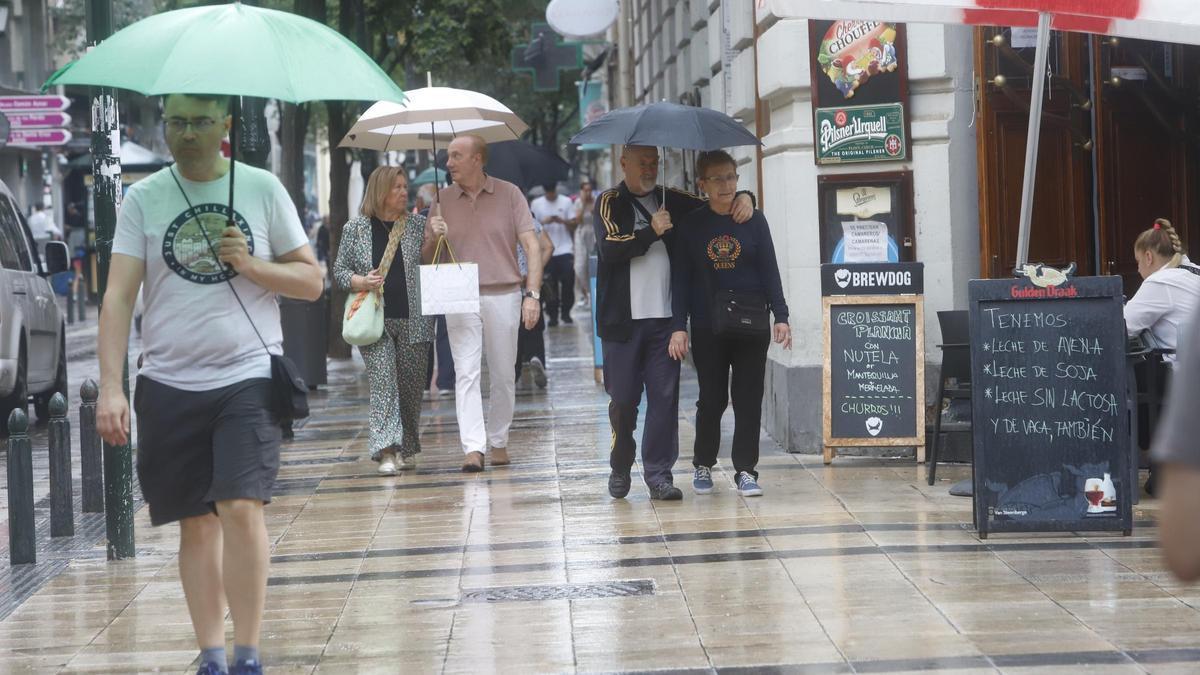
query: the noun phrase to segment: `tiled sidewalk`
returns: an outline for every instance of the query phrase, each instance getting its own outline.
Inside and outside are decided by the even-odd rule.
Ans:
[[[550,390],[521,394],[510,447],[515,463],[476,475],[462,475],[452,400],[428,402],[420,471],[381,479],[365,456],[365,386],[355,365],[340,364],[314,403],[315,415],[284,450],[279,495],[268,511],[274,554],[263,648],[272,673],[593,672],[654,670],[785,673],[942,671],[983,672],[1200,673],[1200,590],[1180,586],[1165,574],[1154,544],[1154,501],[1139,506],[1135,536],[995,536],[982,543],[970,528],[970,501],[947,495],[949,481],[967,475],[963,468],[941,468],[939,486],[926,487],[923,469],[908,461],[842,459],[825,468],[817,455],[787,455],[763,437],[763,498],[738,498],[727,466],[720,465],[714,495],[693,496],[688,485],[695,379],[686,380],[677,484],[686,488],[684,502],[651,502],[637,481],[628,500],[612,501],[605,491],[609,437],[604,392],[593,383],[588,341],[579,327],[551,330]],[[175,566],[176,528],[151,529],[144,509],[137,516],[137,560],[112,564],[95,555],[57,562],[48,582],[0,623],[0,672],[191,672],[196,652]]]

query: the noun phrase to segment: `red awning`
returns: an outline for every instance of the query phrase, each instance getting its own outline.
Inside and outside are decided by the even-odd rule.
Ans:
[[[1039,11],[1052,14],[1052,29],[1093,33],[1186,44],[1200,44],[1200,0],[759,0],[760,11],[767,11],[782,18],[851,19],[912,23],[930,23],[1032,27],[1037,25]]]

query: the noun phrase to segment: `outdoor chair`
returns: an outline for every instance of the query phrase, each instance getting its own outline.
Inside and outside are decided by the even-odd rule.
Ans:
[[[936,346],[942,351],[942,363],[938,389],[932,442],[928,465],[928,485],[934,486],[942,432],[943,403],[944,399],[971,401],[971,368],[968,313],[965,309],[937,312],[943,343]],[[966,422],[964,427],[946,431],[972,433],[972,422]]]

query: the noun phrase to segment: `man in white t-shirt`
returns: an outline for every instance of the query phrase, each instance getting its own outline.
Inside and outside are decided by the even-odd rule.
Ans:
[[[27,220],[29,227],[39,254],[44,255],[45,243],[62,237],[62,232],[53,221],[52,217],[45,209],[44,205],[39,201],[33,205],[33,211]]]
[[[535,220],[542,224],[554,247],[551,257],[546,269],[550,282],[549,290],[554,292],[547,292],[546,305],[547,322],[550,327],[558,326],[559,315],[566,324],[572,324],[571,311],[574,305],[575,274],[574,269],[574,231],[577,224],[574,205],[568,196],[558,194],[556,183],[548,183],[543,186],[545,194],[532,202],[531,207]]]
[[[121,388],[131,315],[138,292],[144,281],[143,357],[133,402],[138,414],[137,472],[153,525],[180,522],[179,573],[201,653],[201,672],[226,669],[224,617],[226,601],[234,623],[234,673],[262,673],[258,650],[269,560],[263,505],[269,502],[279,464],[280,427],[271,406],[270,353],[283,353],[277,294],[314,301],[323,292],[323,278],[294,206],[285,189],[271,173],[238,163],[232,215],[229,210],[230,162],[220,155],[221,143],[231,125],[228,97],[174,94],[164,100],[165,137],[176,163],[132,185],[120,208],[99,328],[100,394],[96,419],[101,436],[112,445],[128,443],[129,407]]]

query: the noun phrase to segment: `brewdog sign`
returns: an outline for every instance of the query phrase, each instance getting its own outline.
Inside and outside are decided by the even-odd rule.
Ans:
[[[816,156],[819,164],[907,160],[903,104],[897,103],[883,104],[836,108],[821,108],[816,111]]]

